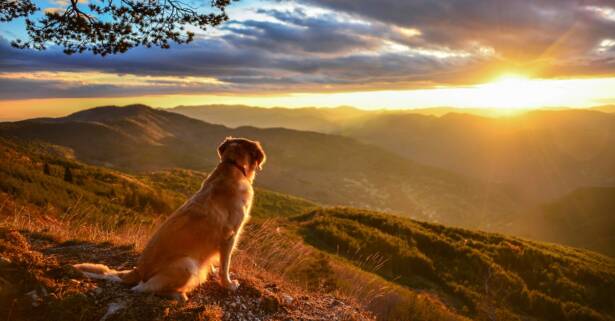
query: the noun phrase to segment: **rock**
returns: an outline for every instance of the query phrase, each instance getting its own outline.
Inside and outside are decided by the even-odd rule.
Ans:
[[[291,305],[294,300],[295,299],[291,296],[287,294],[282,294],[282,299],[284,304],[287,305]]]
[[[278,311],[280,304],[278,300],[275,296],[271,295],[266,295],[261,298],[260,306],[265,312],[269,313],[273,313]]]
[[[32,306],[37,307],[40,305],[40,301],[39,303],[40,298],[36,290],[33,290],[25,294],[26,296],[30,298]]]
[[[0,258],[0,266],[5,265],[10,265],[12,262],[9,258],[1,257]]]
[[[100,320],[100,321],[104,321],[112,315],[116,313],[120,310],[124,308],[124,307],[123,303],[119,303],[113,302],[114,303],[110,303],[107,309],[107,311]]]

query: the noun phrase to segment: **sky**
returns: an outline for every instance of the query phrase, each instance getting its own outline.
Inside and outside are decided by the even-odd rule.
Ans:
[[[231,20],[218,28],[198,32],[195,42],[166,50],[155,48],[136,48],[125,54],[103,57],[90,54],[65,55],[57,48],[51,47],[45,51],[11,49],[9,42],[23,36],[23,21],[0,23],[0,121],[42,116],[57,116],[81,109],[100,105],[142,103],[158,107],[211,104],[242,104],[266,107],[278,106],[293,107],[309,106],[330,107],[346,105],[369,109],[386,108],[456,107],[493,108],[584,107],[615,104],[615,0],[442,0],[438,1],[418,0],[244,0],[232,4],[228,11]],[[36,1],[42,9],[61,7],[66,0]]]

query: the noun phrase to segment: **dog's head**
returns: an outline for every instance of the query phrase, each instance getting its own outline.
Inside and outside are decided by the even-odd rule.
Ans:
[[[237,163],[250,171],[254,171],[256,169],[262,170],[262,167],[266,160],[266,155],[261,145],[258,141],[254,141],[243,138],[239,138],[227,137],[218,148],[218,153],[221,161],[229,160]]]

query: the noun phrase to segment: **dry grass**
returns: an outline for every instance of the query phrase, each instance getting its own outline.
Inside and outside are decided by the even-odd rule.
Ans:
[[[340,258],[327,256],[330,266],[329,277],[336,280],[335,295],[356,302],[365,307],[377,316],[379,320],[465,320],[442,306],[434,305],[426,296],[420,295],[385,280],[373,273],[383,265],[384,259],[379,256],[371,256],[363,259],[363,264],[359,267],[353,265]],[[248,224],[233,259],[233,269],[241,275],[249,275],[257,271],[266,271],[269,277],[276,281],[292,287],[308,289],[308,281],[300,275],[310,263],[322,256],[322,252],[304,243],[302,239],[283,229],[278,220],[273,219]],[[0,227],[52,235],[59,241],[77,240],[95,242],[107,242],[117,245],[133,245],[138,251],[142,249],[158,224],[126,224],[118,227],[108,223],[100,223],[84,222],[80,217],[89,210],[78,202],[59,218],[47,214],[37,207],[18,204],[6,195],[0,195]],[[207,315],[207,320],[216,318]]]
[[[134,245],[137,250],[141,250],[154,230],[157,224],[126,224],[118,227],[108,223],[99,223],[85,222],[80,218],[89,209],[84,206],[80,206],[78,201],[60,218],[45,213],[40,208],[16,203],[9,197],[3,194],[0,198],[0,226],[13,229],[41,233],[46,233],[52,235],[60,241],[77,240],[95,242],[107,242],[118,245]]]

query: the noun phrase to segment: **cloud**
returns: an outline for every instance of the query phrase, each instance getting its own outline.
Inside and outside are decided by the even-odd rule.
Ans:
[[[401,0],[308,0],[310,3],[363,18],[418,30],[421,34],[408,40],[408,44],[457,49],[464,49],[478,44],[493,49],[505,59],[522,62],[544,58],[546,56],[565,59],[577,55],[588,54],[595,45],[604,39],[615,37],[615,1],[539,0],[492,1],[488,0],[444,1]]]
[[[230,21],[213,33],[201,35],[194,43],[186,46],[176,46],[169,50],[137,48],[125,54],[103,58],[88,54],[67,56],[55,48],[40,52],[10,48],[7,40],[0,38],[0,65],[1,99],[60,97],[122,96],[146,94],[319,92],[431,87],[445,85],[464,85],[484,81],[495,72],[511,69],[529,70],[537,77],[567,77],[615,74],[615,46],[610,43],[615,37],[614,5],[612,1],[531,0],[499,1],[476,0],[458,1],[386,0],[305,0],[281,5],[274,3],[243,14],[242,19]],[[37,79],[15,76],[20,73],[37,73]],[[78,79],[78,74],[97,75],[86,79]],[[19,88],[32,88],[26,92],[16,93]],[[210,82],[199,82],[194,79],[210,79]]]

